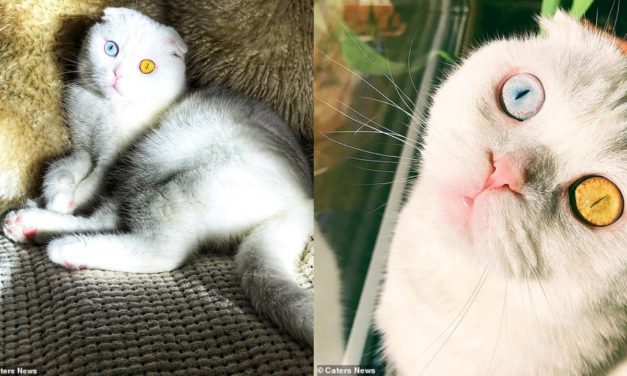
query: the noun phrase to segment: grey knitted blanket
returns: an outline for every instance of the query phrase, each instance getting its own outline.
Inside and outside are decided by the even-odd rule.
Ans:
[[[202,375],[313,375],[311,350],[295,342],[266,319],[257,315],[239,288],[231,256],[206,255],[176,271],[157,274],[133,274],[93,270],[69,271],[52,264],[41,247],[15,245],[0,235],[0,369],[36,369],[38,375],[125,375],[159,374]],[[314,266],[305,262],[305,269]]]

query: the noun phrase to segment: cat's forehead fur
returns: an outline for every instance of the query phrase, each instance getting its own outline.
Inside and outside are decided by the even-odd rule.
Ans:
[[[104,14],[100,22],[95,25],[90,31],[90,37],[100,36],[122,38],[125,40],[132,39],[138,41],[138,43],[134,43],[134,47],[148,46],[153,44],[168,45],[177,49],[184,55],[187,51],[187,47],[176,31],[172,28],[159,23],[137,11],[126,8],[114,8],[110,7],[103,10]]]
[[[511,150],[509,149],[542,148],[550,152],[559,162],[556,179],[569,179],[568,174],[575,174],[579,171],[598,168],[597,162],[608,159],[626,161],[619,167],[627,182],[626,121],[627,94],[625,57],[610,39],[583,26],[561,11],[552,19],[541,19],[540,23],[547,35],[496,41],[479,49],[450,77],[435,98],[430,123],[441,128],[455,128],[458,133],[469,131],[478,136],[465,139],[469,143],[475,141],[485,143],[481,148]],[[538,77],[544,87],[546,99],[539,113],[522,124],[504,115],[498,104],[496,89],[503,78],[515,72],[529,72]],[[449,108],[453,102],[456,108]]]

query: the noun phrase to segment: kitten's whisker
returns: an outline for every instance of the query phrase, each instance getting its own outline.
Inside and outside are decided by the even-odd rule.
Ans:
[[[374,209],[370,210],[365,213],[368,215],[370,215],[383,208],[386,207],[388,202],[386,201],[383,202],[383,203]]]
[[[366,99],[380,103],[388,105],[392,107],[401,111],[409,117],[411,118],[415,117],[414,115],[403,109],[396,104],[397,103],[389,102],[376,98],[365,96],[359,98],[364,99]],[[410,124],[403,123],[406,124],[409,128]]]
[[[402,92],[398,86],[390,76],[373,60],[370,57],[357,42],[350,32],[348,28],[345,23],[340,21],[344,30],[351,40],[359,49],[362,53],[372,64],[376,66],[379,71],[383,74],[394,87],[398,91]],[[410,111],[413,106],[407,104],[404,99],[402,95],[400,97],[403,102]],[[388,69],[389,67],[389,58],[388,61]]]
[[[351,157],[353,156],[346,158],[351,159],[362,161],[376,163],[385,163],[398,164],[398,161],[387,161],[370,159],[355,157]]]
[[[533,317],[535,317],[535,320],[536,330],[540,331],[540,322],[538,314],[533,299],[533,295],[530,284],[529,279],[525,279],[525,283],[527,287],[527,291],[529,298],[531,309],[533,313]]]
[[[480,281],[471,298],[468,305],[465,308],[461,316],[444,341],[437,350],[435,354],[431,358],[428,362],[419,373],[419,376],[423,374],[424,372],[442,350],[461,323],[465,317],[467,313],[476,299],[487,278],[488,274],[488,264],[483,273]]]
[[[399,86],[395,83],[394,76],[391,69],[390,60],[386,50],[386,57],[388,65],[389,78],[393,85],[396,92],[404,103],[407,108],[413,108],[412,101],[405,93],[405,92],[401,90]]]
[[[414,90],[417,95],[419,96],[419,91],[415,84],[411,74],[411,64],[410,62],[411,58],[411,54],[417,34],[418,30],[417,28],[413,35],[411,43],[409,49],[407,57],[407,62],[408,76]]]
[[[608,14],[608,18],[607,19],[603,30],[607,32],[610,25],[609,24],[611,17],[611,15],[613,11],[615,3],[615,1],[613,1],[609,12]]]
[[[324,56],[331,61],[340,66],[351,73],[352,75],[356,77],[384,98],[388,100],[390,102],[394,102],[380,90],[378,89],[372,84],[358,74],[354,72],[343,64],[334,59],[326,53],[322,52],[323,56]],[[407,109],[411,111],[411,108]]]
[[[382,182],[376,183],[367,183],[353,184],[353,186],[384,186],[393,184],[397,182],[409,181],[415,178],[417,178],[413,176],[410,176],[406,177],[395,179],[391,181]]]
[[[620,7],[620,0],[617,0],[617,9],[614,24],[614,28],[613,33],[615,36],[617,31],[616,27],[618,24],[619,15]]]
[[[373,155],[375,155],[388,158],[398,159],[402,159],[411,161],[414,159],[400,156],[391,155],[380,153],[375,152],[363,149],[346,144],[339,141],[328,136],[324,133],[323,132],[319,132],[322,136],[331,141],[336,143],[337,144],[354,150]]]
[[[496,341],[491,357],[489,363],[488,369],[486,373],[489,376],[491,368],[495,357],[499,342],[505,315],[505,311],[507,300],[508,289],[509,283],[509,279],[506,279],[505,289],[504,294],[501,316],[499,323]]]
[[[372,130],[378,131],[382,134],[388,136],[409,146],[412,146],[403,136],[386,128],[380,124],[375,122],[370,119],[369,120],[370,121],[378,126],[383,129],[372,126],[367,123],[362,121],[342,110],[323,100],[319,100],[321,101],[339,113],[361,125]],[[364,115],[353,109],[352,107],[348,106],[340,101],[339,102],[347,108],[358,115],[368,120]]]
[[[349,164],[350,166],[360,170],[367,171],[375,172],[388,173],[394,173],[397,171],[395,170],[384,170],[367,168],[359,166],[353,164]]]
[[[366,118],[366,117],[362,115],[366,121],[365,123],[361,123],[362,125],[354,131],[352,131],[353,135],[355,135],[360,132],[361,132],[364,127],[368,124],[372,123],[376,117],[377,116],[374,116],[370,118]],[[355,110],[351,107],[338,100],[341,103],[346,107],[355,112],[359,114],[361,114],[359,112]]]
[[[526,256],[522,252],[522,256],[535,280],[537,282],[540,289],[547,303],[547,305],[554,316],[557,318],[557,317],[548,297],[545,290],[540,278],[536,271],[536,268],[532,266],[530,262]]]
[[[380,134],[382,133],[378,130],[361,130],[357,131],[349,130],[338,130],[334,131],[328,131],[324,133],[331,134],[351,134],[355,135],[355,133],[364,134]]]
[[[455,316],[451,322],[431,343],[419,353],[417,357],[412,361],[412,365],[418,361],[422,355],[424,355],[432,346],[436,344],[441,337],[450,329],[454,326],[455,322],[460,318],[468,305],[471,304],[473,297],[478,291],[483,280],[487,275],[489,265],[486,265],[478,281],[470,295],[460,310]]]

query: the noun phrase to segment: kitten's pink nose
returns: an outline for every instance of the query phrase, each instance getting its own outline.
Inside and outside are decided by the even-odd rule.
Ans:
[[[117,69],[115,71],[114,69],[114,74],[117,81],[121,76],[121,75]]]
[[[508,156],[503,156],[493,161],[493,171],[486,181],[483,190],[506,188],[518,193],[521,193],[524,182],[523,174],[514,166],[512,158]]]

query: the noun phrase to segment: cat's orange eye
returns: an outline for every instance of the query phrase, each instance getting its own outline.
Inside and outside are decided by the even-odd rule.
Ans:
[[[152,60],[148,59],[144,59],[140,61],[139,68],[142,73],[147,74],[153,72],[155,68],[155,64]]]
[[[570,185],[569,192],[569,197],[572,210],[576,217],[583,222],[589,225],[599,227],[610,225],[618,220],[622,216],[624,206],[623,197],[617,186],[607,178],[599,176],[587,176]]]

